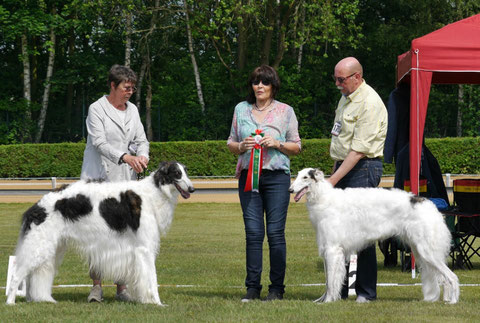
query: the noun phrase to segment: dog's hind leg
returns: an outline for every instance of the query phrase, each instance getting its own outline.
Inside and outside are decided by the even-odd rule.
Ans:
[[[414,210],[412,217],[418,220],[415,226],[410,226],[406,237],[421,265],[422,270],[422,280],[423,284],[424,300],[429,301],[439,300],[440,292],[439,284],[444,287],[443,300],[452,304],[458,302],[460,293],[458,277],[448,268],[445,261],[448,256],[451,245],[451,235],[441,215],[432,204],[419,204]]]
[[[421,269],[422,290],[424,297],[424,301],[433,302],[438,300],[440,296],[440,288],[437,275],[436,277],[436,270],[429,265],[427,265],[424,263],[422,264],[420,260],[416,258],[418,265]]]
[[[326,248],[324,255],[325,264],[326,284],[326,291],[324,295],[314,302],[331,302],[339,300],[341,296],[341,291],[343,283],[346,273],[345,260],[345,256],[342,249],[338,246]]]
[[[16,295],[18,288],[23,280],[25,279],[28,273],[28,269],[24,266],[21,266],[18,261],[17,264],[13,273],[9,288],[7,291],[7,297],[6,304],[9,305],[14,305],[15,303]]]
[[[450,304],[454,304],[458,302],[460,293],[458,277],[450,270],[446,264],[440,263],[436,269],[439,282],[443,287],[443,300]]]
[[[459,300],[460,293],[459,282],[458,277],[450,270],[446,264],[442,263],[443,271],[445,279],[444,283],[443,281],[444,291],[443,300],[448,303],[453,304],[457,303]]]
[[[7,297],[6,304],[9,305],[14,305],[15,303],[16,295],[18,288],[23,280],[27,277],[27,272],[25,268],[19,268],[18,265],[17,265],[11,279],[9,288],[7,291]]]
[[[422,266],[422,288],[424,295],[424,301],[438,301],[440,294],[439,282],[443,287],[443,300],[448,303],[453,304],[458,302],[460,293],[458,277],[451,271],[445,263],[442,262],[438,263],[434,263],[434,265],[430,264]]]
[[[16,252],[16,264],[15,271],[12,277],[11,284],[7,293],[8,295],[6,303],[11,304],[15,303],[16,292],[20,283],[26,278],[26,296],[28,301],[42,301],[55,302],[51,296],[51,285],[53,281],[53,277],[54,271],[53,266],[54,252],[53,243],[47,241],[42,245],[38,245],[38,237],[31,237],[36,233],[29,232],[29,234],[20,238]]]
[[[44,232],[30,232],[25,239],[17,253],[17,264],[27,277],[27,300],[37,302],[55,302],[51,295],[52,285],[55,272],[55,261],[58,242],[55,236],[50,236],[48,240],[45,239]]]
[[[49,302],[56,303],[52,296],[52,286],[56,272],[62,261],[67,248],[65,243],[62,242],[57,246],[55,254],[51,255],[43,264],[35,268],[28,277],[27,290],[27,300],[37,302]]]
[[[27,284],[27,300],[37,302],[49,302],[56,303],[56,301],[52,298],[51,294],[52,290],[52,286],[55,273],[55,265],[54,256],[41,265],[34,269],[30,275]]]
[[[416,246],[416,248],[411,248],[417,256],[419,262],[422,269],[422,290],[424,294],[424,301],[437,301],[440,296],[440,289],[439,282],[444,288],[444,293],[443,297],[444,301],[453,304],[458,302],[460,290],[459,289],[459,283],[458,278],[448,267],[445,263],[443,254],[432,250],[428,247],[426,248]],[[430,250],[427,254],[426,249]]]

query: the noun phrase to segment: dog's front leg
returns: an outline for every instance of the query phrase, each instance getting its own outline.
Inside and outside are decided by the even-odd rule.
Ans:
[[[340,299],[341,295],[341,290],[345,276],[346,272],[345,263],[345,256],[341,247],[335,246],[326,248],[324,255],[325,266],[326,282],[326,291],[323,296],[316,300],[316,302],[332,302]]]
[[[159,296],[156,272],[155,261],[155,257],[153,252],[151,252],[145,248],[138,248],[136,254],[136,260],[137,272],[140,274],[135,285],[135,290],[138,294],[138,300],[143,303],[155,304],[161,306],[166,306],[166,304],[162,304]]]

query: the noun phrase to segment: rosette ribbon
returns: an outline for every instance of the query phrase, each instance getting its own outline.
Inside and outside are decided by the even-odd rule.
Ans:
[[[260,144],[261,139],[263,138],[264,134],[261,130],[257,129],[254,133],[250,134],[255,138],[255,145],[251,150],[249,166],[247,176],[246,183],[244,191],[246,192],[250,191],[255,192],[259,192],[259,181],[261,173],[263,162],[263,148]]]

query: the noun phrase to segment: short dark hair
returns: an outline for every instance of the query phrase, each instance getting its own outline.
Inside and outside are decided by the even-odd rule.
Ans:
[[[253,70],[248,79],[247,85],[248,89],[248,94],[246,99],[248,103],[252,104],[256,102],[255,94],[252,87],[252,83],[256,81],[262,81],[262,83],[267,82],[272,85],[272,98],[275,98],[279,90],[280,86],[280,80],[277,71],[273,67],[266,65],[261,65]]]
[[[115,89],[122,81],[134,83],[133,84],[135,85],[137,81],[137,77],[135,72],[131,69],[129,67],[116,64],[110,68],[110,69],[108,77],[108,87],[109,89],[112,82],[115,84]]]

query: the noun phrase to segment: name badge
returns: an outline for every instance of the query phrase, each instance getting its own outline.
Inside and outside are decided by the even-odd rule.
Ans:
[[[334,125],[331,131],[331,134],[335,136],[338,136],[339,135],[341,131],[342,125],[338,120]]]

